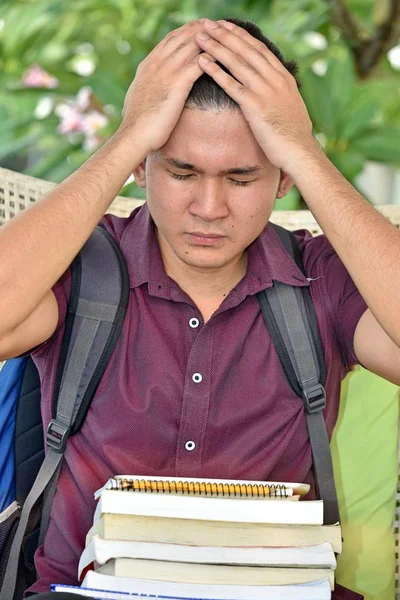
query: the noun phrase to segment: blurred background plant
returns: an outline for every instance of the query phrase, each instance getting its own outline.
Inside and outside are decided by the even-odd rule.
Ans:
[[[125,93],[139,63],[168,32],[189,20],[205,16],[214,19],[230,16],[254,20],[281,49],[286,57],[299,60],[303,96],[314,124],[315,135],[327,154],[345,176],[374,202],[372,186],[363,184],[363,176],[368,168],[383,166],[386,171],[391,199],[400,201],[400,0],[255,0],[77,0],[72,4],[62,0],[2,0],[0,10],[0,165],[58,183],[78,167],[118,126]],[[279,208],[299,207],[299,195],[295,189],[277,204]],[[121,194],[143,198],[143,191],[129,180]]]

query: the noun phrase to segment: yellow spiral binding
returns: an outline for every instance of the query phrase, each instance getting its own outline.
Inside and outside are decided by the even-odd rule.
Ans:
[[[270,497],[286,498],[288,494],[286,486],[281,484],[277,485],[259,484],[241,484],[205,482],[175,481],[170,481],[138,479],[112,479],[112,489],[118,489],[126,491],[133,491],[149,493],[169,493],[208,496],[251,497],[263,498]]]

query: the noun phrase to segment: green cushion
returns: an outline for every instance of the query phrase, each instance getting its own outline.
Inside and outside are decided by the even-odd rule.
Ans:
[[[394,513],[398,471],[398,460],[397,455],[399,406],[396,386],[358,366],[343,382],[341,408],[331,444],[344,540],[342,555],[338,557],[337,582],[364,595],[366,600],[395,600],[395,551],[392,525]]]

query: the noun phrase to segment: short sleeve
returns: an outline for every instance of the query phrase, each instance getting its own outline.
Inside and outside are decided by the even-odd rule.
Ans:
[[[52,343],[64,326],[68,308],[68,302],[71,286],[71,271],[69,267],[66,272],[62,276],[55,284],[52,289],[57,301],[59,314],[56,329],[50,338],[41,344],[33,348],[20,356],[26,356],[31,355],[35,358],[44,358],[47,354],[52,345]]]
[[[325,235],[313,237],[308,231],[295,232],[302,255],[307,277],[311,279],[312,288],[319,297],[332,322],[333,327],[339,343],[345,368],[350,368],[359,363],[354,350],[354,336],[357,325],[361,317],[368,308],[345,267],[328,240]]]

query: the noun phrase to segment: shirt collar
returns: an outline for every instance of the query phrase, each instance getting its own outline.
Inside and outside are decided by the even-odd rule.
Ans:
[[[120,247],[125,257],[130,278],[130,287],[135,288],[147,282],[150,294],[161,297],[177,299],[177,285],[165,272],[160,250],[155,233],[154,224],[146,203],[132,212],[128,223],[121,237]],[[295,261],[287,251],[269,222],[260,235],[247,249],[248,255],[247,271],[245,276],[235,289],[239,292],[239,286],[243,295],[252,295],[272,286],[274,280],[293,286],[303,287],[309,285],[307,279],[298,267]]]

